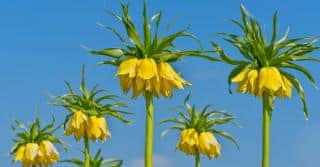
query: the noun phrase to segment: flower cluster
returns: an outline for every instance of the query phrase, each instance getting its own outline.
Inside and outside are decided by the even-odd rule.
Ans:
[[[232,141],[238,146],[234,138],[228,133],[224,131],[216,130],[215,126],[229,123],[233,121],[234,117],[222,111],[208,110],[209,106],[204,107],[201,111],[196,110],[194,106],[190,106],[187,102],[190,96],[190,93],[185,99],[183,111],[179,108],[175,109],[179,112],[180,117],[167,119],[162,121],[163,124],[167,122],[176,124],[169,129],[176,129],[181,130],[181,135],[176,147],[181,151],[187,154],[194,156],[200,156],[200,154],[204,155],[211,159],[220,157],[221,153],[221,146],[214,135],[218,135]],[[168,132],[169,128],[168,130],[164,131],[163,134],[164,135]]]
[[[292,94],[292,88],[296,91],[299,96],[303,106],[303,110],[306,120],[308,117],[308,110],[303,86],[293,72],[301,73],[315,87],[318,87],[312,74],[303,66],[298,62],[320,62],[318,58],[311,56],[311,53],[319,49],[320,48],[314,44],[319,40],[313,37],[307,37],[289,38],[289,27],[283,36],[279,37],[277,26],[277,13],[274,14],[272,24],[272,34],[269,38],[266,36],[262,27],[256,19],[252,17],[243,5],[241,5],[241,21],[233,20],[231,21],[242,31],[241,36],[234,33],[219,33],[225,41],[235,47],[241,55],[241,59],[235,59],[227,54],[219,45],[211,41],[212,45],[219,56],[221,61],[233,66],[233,68],[228,76],[229,91],[231,92],[230,86],[232,82],[238,83],[238,91],[242,93],[248,93],[257,96],[270,97],[289,98]],[[273,108],[271,104],[269,107]]]
[[[42,127],[39,119],[37,114],[36,120],[31,124],[27,127],[22,123],[16,120],[16,126],[12,126],[15,133],[16,133],[15,144],[12,149],[11,153],[14,157],[13,161],[21,163],[23,167],[42,166],[51,166],[59,161],[59,153],[56,148],[54,144],[59,144],[64,146],[64,142],[54,136],[55,131],[62,126],[54,127],[55,120],[54,117],[51,123],[47,124]],[[19,128],[19,131],[16,129]]]
[[[156,63],[155,59],[147,58],[142,59],[132,58],[128,58],[120,64],[117,75],[120,79],[120,83],[123,91],[127,93],[131,88],[133,91],[133,98],[137,97],[142,93],[149,92],[158,97],[162,95],[165,97],[171,97],[172,95],[173,88],[183,89],[185,84],[190,85],[190,84],[178,75],[169,63],[164,62]]]
[[[84,112],[78,111],[73,114],[73,115],[71,119],[69,120],[66,131],[65,132],[67,136],[71,135],[73,134],[75,139],[78,140],[86,136],[91,140],[95,141],[99,139],[105,142],[107,138],[111,138],[111,135],[108,128],[107,123],[104,117],[91,116],[87,116]]]
[[[37,166],[49,166],[53,164],[58,162],[59,158],[59,154],[55,147],[50,141],[46,140],[45,140],[38,143],[28,143],[24,145],[19,146],[16,153],[14,160],[15,161],[20,161],[24,167]]]
[[[143,12],[143,32],[141,35],[129,14],[129,5],[122,4],[122,14],[112,13],[124,26],[127,38],[125,38],[114,28],[107,26],[103,26],[112,31],[122,42],[122,47],[117,48],[113,47],[100,50],[94,50],[88,49],[91,54],[105,56],[109,59],[103,61],[99,64],[113,65],[118,68],[117,76],[119,77],[122,90],[126,93],[132,89],[133,91],[132,98],[137,98],[140,94],[149,93],[157,97],[163,96],[166,97],[172,97],[174,88],[183,89],[185,85],[192,85],[185,80],[171,67],[171,63],[180,61],[182,57],[189,56],[201,58],[213,61],[217,61],[217,59],[211,56],[205,55],[203,50],[184,50],[178,49],[174,43],[179,38],[186,37],[199,42],[196,36],[190,33],[186,29],[167,35],[160,33],[159,26],[161,21],[162,15],[161,11],[155,14],[153,17],[149,18],[147,12],[146,4],[144,5]],[[151,19],[154,24],[149,22]]]
[[[291,83],[286,76],[282,75],[280,71],[275,67],[264,67],[258,70],[256,69],[251,69],[247,68],[241,71],[238,75],[233,78],[232,77],[232,82],[234,82],[238,83],[238,91],[242,93],[249,93],[256,96],[261,96],[265,93],[271,96],[284,97],[291,97],[292,85]]]
[[[196,130],[192,128],[193,129],[186,129],[182,130],[180,139],[177,145],[177,148],[182,151],[186,153],[191,155],[195,155],[198,153],[205,155],[209,158],[218,158],[221,154],[220,149],[221,151],[221,147],[212,132],[201,132],[199,136],[199,134]]]
[[[68,88],[70,92],[66,94],[56,97],[56,101],[53,102],[54,105],[61,106],[70,111],[68,115],[67,115],[64,123],[65,127],[65,134],[68,136],[73,135],[76,140],[85,139],[89,139],[93,141],[102,140],[100,141],[105,141],[109,138],[111,138],[111,134],[108,128],[108,125],[105,117],[108,115],[117,119],[125,123],[131,123],[127,120],[121,114],[131,114],[131,113],[119,110],[117,108],[123,107],[127,107],[127,105],[119,102],[114,102],[118,100],[115,95],[108,94],[102,95],[105,90],[98,89],[96,85],[90,90],[88,90],[85,80],[85,70],[83,66],[82,73],[82,79],[80,88],[81,94],[77,94],[76,92],[68,82],[66,82]],[[114,101],[111,103],[106,103],[107,100]]]

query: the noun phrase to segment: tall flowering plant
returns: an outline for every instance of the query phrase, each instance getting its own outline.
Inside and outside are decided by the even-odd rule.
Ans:
[[[195,157],[195,166],[200,167],[200,160],[201,155],[207,156],[209,159],[214,158],[219,158],[221,154],[221,146],[215,136],[220,136],[233,142],[239,149],[239,146],[233,136],[226,131],[218,130],[218,126],[230,123],[234,123],[235,117],[225,112],[211,109],[209,104],[202,109],[196,109],[195,105],[191,106],[188,102],[190,94],[185,98],[183,107],[176,108],[175,111],[177,111],[180,117],[171,118],[161,121],[161,123],[169,123],[174,124],[168,129],[162,132],[162,136],[166,135],[170,129],[174,129],[180,131],[181,135],[176,147],[179,150],[187,154]]]
[[[306,61],[312,61],[319,62],[319,59],[312,57],[311,53],[320,48],[314,45],[317,40],[311,37],[288,38],[289,28],[286,32],[284,36],[278,39],[277,20],[277,13],[274,14],[273,19],[273,32],[269,42],[267,40],[263,33],[261,26],[254,18],[250,17],[249,12],[241,4],[241,9],[242,21],[231,20],[242,30],[243,35],[239,35],[226,33],[221,33],[222,37],[236,48],[237,48],[243,57],[243,59],[239,60],[234,59],[227,55],[222,48],[217,45],[216,43],[212,42],[213,46],[223,62],[234,66],[228,77],[229,87],[231,83],[236,83],[238,87],[237,91],[241,93],[246,93],[257,97],[261,99],[263,104],[263,150],[262,167],[269,167],[270,128],[271,118],[274,106],[275,99],[280,98],[290,98],[292,95],[292,87],[296,90],[302,102],[304,115],[307,120],[308,116],[308,113],[304,90],[300,82],[293,74],[294,71],[302,73],[310,81],[312,85],[316,87],[315,80],[309,71],[297,62]]]
[[[128,106],[123,103],[117,102],[117,96],[110,94],[102,94],[106,91],[99,89],[97,85],[90,90],[87,87],[85,80],[85,69],[83,66],[82,71],[82,79],[80,89],[81,93],[78,95],[69,82],[65,82],[69,90],[69,93],[59,96],[55,97],[55,100],[52,104],[59,106],[61,106],[69,111],[67,115],[64,123],[65,133],[68,136],[73,135],[77,141],[83,138],[84,144],[84,155],[85,153],[84,167],[91,167],[90,162],[90,153],[89,140],[94,141],[105,141],[109,138],[111,138],[111,134],[105,116],[113,117],[125,123],[131,123],[123,115],[132,114],[118,109],[119,108]]]
[[[145,3],[142,11],[143,19],[142,29],[143,35],[139,34],[138,30],[129,14],[129,6],[125,4],[121,4],[122,15],[110,12],[112,16],[123,24],[128,40],[121,35],[116,29],[106,26],[107,29],[112,31],[120,40],[123,46],[118,48],[108,48],[101,50],[91,50],[91,54],[105,56],[109,59],[100,63],[102,64],[111,65],[118,67],[116,75],[120,81],[120,85],[124,93],[128,93],[132,89],[132,98],[135,99],[140,95],[144,96],[146,103],[146,118],[145,151],[145,167],[152,167],[153,133],[153,97],[158,97],[162,96],[168,98],[173,96],[173,89],[184,89],[185,86],[191,85],[191,83],[184,79],[170,64],[181,60],[182,57],[187,56],[199,57],[214,61],[218,60],[209,56],[203,55],[201,51],[187,50],[179,50],[174,43],[177,38],[188,37],[197,40],[195,36],[187,32],[187,29],[182,30],[166,36],[159,33],[159,27],[162,16],[162,12],[161,11],[152,16],[150,20],[147,14],[147,7]],[[152,30],[150,26],[154,26]],[[167,27],[171,26],[169,23]]]
[[[37,112],[37,115],[35,121],[27,126],[21,122],[17,120],[15,121],[15,125],[11,126],[15,134],[14,145],[12,148],[11,153],[14,157],[13,162],[20,162],[23,167],[33,167],[50,166],[54,164],[59,162],[59,153],[55,145],[64,145],[64,142],[53,134],[62,126],[55,126],[55,121],[54,116],[52,122],[44,125],[42,125]]]

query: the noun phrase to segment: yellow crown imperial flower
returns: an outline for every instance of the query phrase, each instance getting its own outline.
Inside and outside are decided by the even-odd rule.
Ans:
[[[85,80],[85,69],[83,65],[82,72],[82,77],[81,84],[80,88],[81,94],[76,94],[76,92],[68,82],[66,82],[68,88],[70,93],[60,96],[56,97],[56,101],[53,102],[54,105],[61,106],[68,110],[69,112],[64,122],[65,126],[65,134],[68,136],[73,135],[76,140],[85,139],[85,140],[89,139],[94,141],[98,140],[105,141],[109,138],[112,138],[106,121],[106,115],[111,116],[125,123],[131,123],[123,117],[123,114],[131,114],[131,113],[119,110],[118,108],[127,107],[127,105],[123,103],[119,102],[114,102],[118,100],[117,96],[110,94],[102,94],[106,90],[99,89],[95,85],[90,91],[87,87]],[[136,76],[136,67],[138,60],[132,59],[128,59],[125,66],[119,71],[119,76],[126,77]],[[107,103],[109,99],[113,103]],[[125,68],[124,67],[131,66],[133,67]]]
[[[118,70],[116,74],[120,81],[120,85],[124,93],[128,93],[132,89],[132,98],[135,99],[142,94],[146,101],[147,106],[146,129],[145,156],[145,167],[152,167],[152,159],[153,145],[151,144],[153,140],[153,125],[153,96],[158,97],[162,96],[167,98],[172,96],[174,88],[181,89],[188,84],[173,69],[170,64],[179,61],[184,57],[188,56],[207,59],[213,61],[217,61],[217,59],[210,56],[206,55],[207,51],[199,50],[186,50],[176,48],[176,40],[183,37],[192,39],[199,43],[199,41],[196,36],[188,32],[187,29],[181,30],[167,35],[162,33],[159,29],[162,17],[162,12],[160,11],[151,17],[148,16],[147,7],[146,3],[144,3],[142,13],[143,18],[142,25],[142,30],[140,31],[130,15],[129,8],[129,4],[120,4],[121,8],[121,14],[111,12],[111,15],[119,21],[123,25],[125,32],[125,36],[121,35],[118,30],[109,26],[100,25],[112,31],[120,40],[122,44],[120,47],[110,47],[99,50],[92,50],[86,47],[91,54],[108,57],[98,64],[111,65],[116,66]],[[151,19],[153,23],[149,23]]]
[[[95,140],[99,139],[103,141],[106,141],[107,138],[111,138],[111,135],[108,128],[107,123],[104,117],[100,117],[93,116],[89,117],[88,126],[87,130],[88,138],[94,141],[97,141]]]
[[[91,140],[95,141],[99,139],[105,142],[107,138],[111,138],[111,135],[109,131],[107,123],[104,117],[91,116],[87,116],[84,112],[78,111],[73,114],[73,115],[71,119],[69,120],[66,131],[65,131],[67,136],[71,135],[73,134],[75,139],[78,140],[86,136]]]
[[[188,154],[195,155],[198,151],[199,140],[198,137],[198,133],[195,129],[191,128],[193,129],[186,129],[182,130],[180,139],[177,145],[177,147],[179,150],[184,152]]]
[[[32,165],[41,166],[49,166],[53,164],[58,162],[59,158],[59,153],[51,142],[46,140],[41,142],[39,143],[41,144],[33,143],[28,143],[24,146],[25,145],[20,146],[17,151],[14,160],[17,161],[21,161],[22,165],[25,167],[34,166]]]
[[[180,138],[177,144],[177,149],[187,154],[195,157],[197,164],[199,164],[201,155],[207,156],[209,159],[214,158],[219,158],[221,154],[221,147],[217,140],[213,134],[220,136],[231,141],[239,148],[239,147],[235,139],[227,132],[215,129],[215,125],[220,125],[234,122],[234,117],[226,112],[209,109],[210,105],[205,106],[202,110],[197,110],[194,105],[187,104],[190,97],[190,93],[184,100],[184,110],[180,107],[174,110],[179,112],[179,117],[175,118],[171,118],[161,121],[161,123],[172,123],[173,125],[168,129],[162,132],[161,136],[165,136],[170,129],[175,129],[180,130],[181,133]]]
[[[311,61],[320,62],[319,58],[313,57],[311,53],[319,49],[319,46],[315,45],[319,38],[310,36],[289,38],[289,28],[280,38],[277,27],[277,21],[278,17],[277,12],[274,13],[272,23],[272,32],[270,38],[266,37],[263,28],[256,19],[251,16],[245,7],[241,4],[240,8],[241,12],[241,21],[231,20],[241,31],[241,36],[234,33],[220,33],[223,39],[237,49],[241,55],[241,59],[235,59],[228,55],[217,43],[210,42],[219,56],[221,61],[234,66],[228,76],[229,91],[231,94],[231,83],[235,81],[238,85],[238,91],[242,93],[247,93],[261,97],[263,109],[263,137],[262,166],[269,166],[270,152],[269,153],[270,141],[270,127],[273,109],[276,98],[290,98],[292,94],[292,88],[295,89],[301,100],[303,107],[303,112],[306,119],[308,119],[308,113],[306,97],[302,85],[293,72],[302,73],[316,89],[317,85],[313,76],[300,62]]]
[[[205,155],[209,158],[218,158],[221,154],[220,149],[221,151],[221,147],[220,145],[213,134],[210,132],[201,132],[199,138],[199,150],[201,154]]]
[[[78,140],[85,136],[85,132],[88,124],[88,118],[82,111],[78,111],[74,113],[68,123],[67,128],[65,132],[67,136],[69,136],[73,134],[75,139]]]
[[[182,89],[184,88],[184,85],[192,85],[186,81],[178,75],[169,63],[164,62],[156,63],[154,59],[148,58],[141,59],[133,58],[128,58],[120,63],[117,74],[120,80],[120,84],[123,91],[126,93],[131,89],[133,89],[133,98],[137,97],[142,93],[149,92],[156,96],[160,97],[160,94],[166,97],[171,97],[172,95],[173,88]]]
[[[53,144],[56,143],[63,145],[65,144],[53,134],[59,127],[54,127],[54,117],[52,122],[46,125],[42,128],[40,125],[40,120],[37,115],[36,121],[29,126],[29,130],[24,124],[16,120],[17,127],[23,129],[21,132],[16,132],[17,139],[15,139],[16,143],[12,149],[11,154],[15,154],[13,160],[15,162],[19,161],[23,167],[42,166],[51,166],[59,161],[59,154],[57,150]],[[16,131],[16,127],[13,126],[14,131]]]
[[[283,97],[291,97],[291,90],[292,85],[290,81],[288,80],[286,76],[282,75],[278,69],[274,67],[264,67],[259,70],[259,71],[255,69],[251,69],[247,68],[243,70],[237,75],[233,78],[230,80],[233,82],[237,82],[238,84],[238,91],[242,93],[249,93],[256,96],[261,96],[265,93],[272,96]]]
[[[110,30],[120,39],[123,45],[117,48],[107,48],[100,50],[92,50],[86,47],[85,48],[89,50],[91,54],[109,57],[108,59],[99,63],[101,64],[117,66],[118,70],[116,74],[119,78],[121,87],[124,93],[128,93],[128,91],[132,89],[132,98],[137,98],[140,94],[150,93],[154,96],[158,97],[162,96],[167,97],[171,97],[173,93],[173,88],[183,89],[184,85],[191,85],[189,83],[179,76],[169,64],[180,61],[182,57],[188,56],[201,58],[213,61],[219,60],[205,54],[205,51],[201,50],[183,50],[173,47],[176,40],[181,37],[186,37],[199,42],[196,36],[188,32],[187,29],[183,30],[167,35],[161,34],[159,28],[162,16],[162,12],[159,12],[151,18],[148,17],[146,4],[144,4],[143,11],[143,34],[140,34],[129,13],[129,4],[121,4],[122,14],[120,15],[113,13],[112,15],[116,17],[124,25],[126,33],[126,38],[122,37],[120,33],[116,29],[106,26]],[[149,20],[154,20],[155,24],[151,24]],[[154,25],[155,27],[151,28]]]

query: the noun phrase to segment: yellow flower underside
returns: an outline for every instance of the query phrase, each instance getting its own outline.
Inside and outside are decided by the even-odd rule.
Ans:
[[[202,132],[199,137],[199,150],[201,154],[205,155],[209,158],[218,158],[221,154],[220,149],[221,151],[221,147],[220,145],[217,141],[213,134],[210,132]]]
[[[154,95],[158,97],[161,95],[167,97],[171,97],[174,88],[183,89],[185,85],[192,85],[186,81],[178,75],[169,63],[163,62],[157,64],[154,59],[148,58],[143,59],[131,58],[126,58],[120,65],[118,69],[117,76],[119,77],[122,90],[126,93],[131,89],[134,91],[132,97],[135,98],[141,94],[146,92],[150,92]]]
[[[70,120],[68,124],[68,126],[66,130],[66,135],[68,136],[73,134],[75,139],[78,140],[85,137],[87,134],[87,137],[91,140],[95,141],[99,139],[105,142],[107,138],[111,138],[111,135],[106,121],[104,117],[90,116],[90,117],[80,111],[76,111]]]
[[[99,139],[103,141],[106,141],[107,138],[111,138],[111,135],[108,129],[107,123],[104,117],[100,117],[92,116],[89,119],[88,128],[87,130],[89,139],[95,141]]]
[[[276,67],[264,67],[259,70],[259,71],[255,69],[249,69],[247,68],[241,71],[238,75],[234,77],[231,81],[234,82],[238,83],[238,88],[237,90],[242,93],[248,93],[252,94],[256,96],[262,96],[265,92],[270,95],[284,98],[285,97],[291,97],[292,85],[290,81],[282,74],[280,72]]]
[[[39,144],[35,143],[29,143],[24,146],[20,146],[17,151],[15,156],[14,161],[20,161],[23,167],[30,167],[34,165],[37,166],[50,166],[55,163],[59,162],[59,153],[51,142],[47,140],[43,141]]]
[[[194,129],[186,129],[181,132],[181,136],[179,141],[177,145],[177,148],[181,151],[191,155],[195,155],[198,151],[199,142],[198,135],[197,131]]]
[[[88,118],[82,111],[78,111],[74,113],[67,126],[66,132],[65,132],[67,136],[69,136],[73,134],[75,139],[78,140],[84,137],[85,136],[85,132],[88,124]]]

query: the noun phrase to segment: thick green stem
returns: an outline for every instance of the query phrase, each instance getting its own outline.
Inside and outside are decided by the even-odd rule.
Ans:
[[[270,130],[271,118],[273,106],[273,97],[272,97],[268,95],[263,95],[263,124],[262,128],[263,132],[263,145],[262,150],[263,148],[262,157],[262,167],[269,167],[270,157]]]
[[[201,166],[200,163],[200,154],[198,153],[195,157],[195,165],[196,167],[200,167]]]
[[[153,98],[152,94],[148,93],[145,94],[146,106],[146,123],[145,140],[145,167],[152,167],[153,163],[152,159],[153,149],[153,115],[154,117],[153,110]]]
[[[84,145],[85,159],[84,164],[85,162],[84,167],[90,167],[90,153],[89,140],[86,134],[84,137]]]

